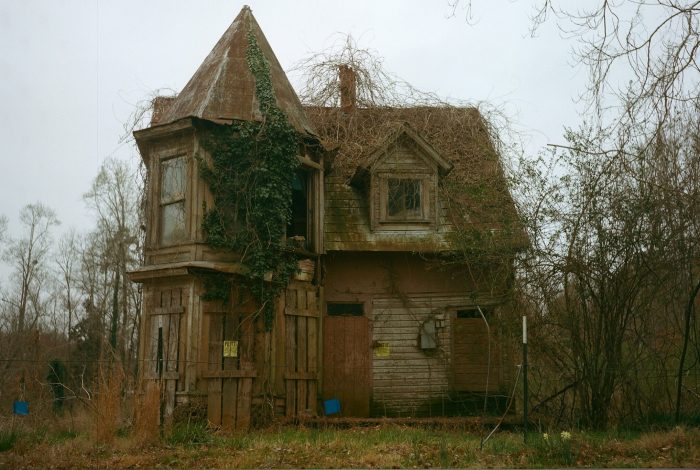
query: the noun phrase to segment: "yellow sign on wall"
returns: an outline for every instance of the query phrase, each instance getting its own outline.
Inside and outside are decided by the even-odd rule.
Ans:
[[[377,347],[374,348],[375,357],[389,357],[390,355],[390,348],[389,343],[383,342],[385,343],[378,343]]]
[[[238,357],[238,341],[224,341],[223,350],[223,357]]]

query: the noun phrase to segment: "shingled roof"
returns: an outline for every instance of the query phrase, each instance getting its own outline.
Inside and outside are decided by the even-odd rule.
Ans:
[[[248,46],[248,34],[252,33],[269,65],[272,83],[277,103],[295,129],[302,134],[315,135],[315,131],[306,116],[298,98],[266,38],[248,6],[244,7],[180,93],[158,119],[158,124],[166,124],[183,118],[194,117],[218,123],[229,123],[234,120],[251,121],[262,121],[262,116],[255,94],[255,79],[249,68],[246,57]]]
[[[491,237],[495,234],[507,247],[522,247],[525,241],[515,205],[509,191],[500,158],[491,141],[486,123],[477,108],[444,106],[424,106],[420,107],[389,107],[357,108],[348,113],[339,108],[323,107],[305,107],[306,112],[327,147],[337,147],[337,154],[333,163],[333,170],[326,178],[325,246],[327,250],[393,250],[427,252],[449,251],[455,248],[455,233],[462,235],[469,231]],[[441,201],[438,230],[430,232],[378,233],[370,231],[368,199],[363,190],[352,185],[352,178],[358,167],[364,166],[386,139],[407,124],[453,167],[442,179],[440,187]]]

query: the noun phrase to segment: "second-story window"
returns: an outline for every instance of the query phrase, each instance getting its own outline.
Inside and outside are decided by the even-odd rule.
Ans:
[[[421,189],[422,184],[420,179],[399,178],[389,178],[387,181],[387,189],[386,212],[387,218],[398,220],[413,220],[424,218],[421,199]]]
[[[160,208],[160,241],[163,246],[183,241],[187,238],[186,227],[185,198],[187,175],[187,161],[185,156],[161,160],[160,173],[160,192],[159,196]]]

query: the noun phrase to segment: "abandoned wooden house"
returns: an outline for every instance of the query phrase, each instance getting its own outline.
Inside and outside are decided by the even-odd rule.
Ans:
[[[509,307],[513,259],[520,243],[511,223],[516,213],[483,119],[476,109],[447,107],[370,108],[356,105],[353,69],[343,66],[340,73],[342,101],[338,107],[303,107],[248,6],[244,8],[178,96],[155,99],[151,126],[134,134],[148,172],[146,249],[144,266],[130,275],[133,281],[143,283],[144,298],[139,355],[142,388],[159,387],[164,418],[181,404],[205,405],[209,422],[226,428],[247,429],[255,420],[273,416],[300,418],[325,414],[324,402],[339,403],[341,416],[435,416],[468,414],[468,397],[504,391],[512,384],[514,366],[508,345],[502,339],[502,318]],[[272,317],[265,321],[260,300],[250,293],[244,254],[211,246],[202,223],[216,201],[202,171],[202,162],[211,161],[210,148],[202,142],[213,128],[265,121],[260,80],[268,84],[275,103],[295,133],[298,169],[288,176],[291,181],[291,218],[285,230],[288,248],[300,265],[275,301]],[[208,300],[206,281],[212,275],[225,276],[230,290],[224,299]],[[251,69],[251,56],[261,54],[268,69],[266,77]]]

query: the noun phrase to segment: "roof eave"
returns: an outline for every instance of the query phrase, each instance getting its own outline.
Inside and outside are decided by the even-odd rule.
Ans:
[[[169,137],[187,131],[194,130],[194,120],[190,117],[186,117],[178,120],[161,124],[157,124],[143,129],[137,130],[132,133],[143,159],[146,159],[148,154],[147,149],[148,145],[155,140]]]

